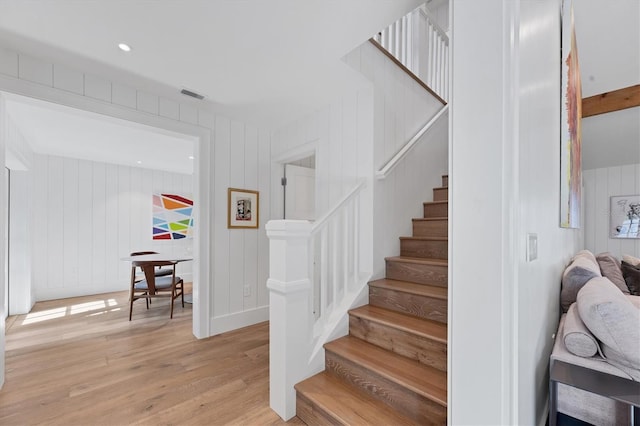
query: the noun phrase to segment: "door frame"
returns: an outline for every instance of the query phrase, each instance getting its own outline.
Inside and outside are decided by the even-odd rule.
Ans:
[[[211,223],[213,210],[211,205],[214,173],[211,166],[213,162],[213,151],[211,147],[211,130],[200,126],[146,113],[53,88],[36,84],[26,81],[0,75],[0,98],[4,97],[3,92],[29,97],[82,110],[186,135],[195,138],[194,153],[197,160],[194,164],[193,178],[196,201],[194,208],[194,218],[198,226],[194,236],[193,250],[194,254],[193,267],[193,322],[192,330],[195,337],[205,338],[210,336],[210,322],[212,308],[210,283],[211,279],[211,269],[213,230]],[[4,150],[4,140],[0,140],[0,148]],[[6,283],[3,279],[2,288],[3,293]],[[0,264],[5,261],[3,255]],[[4,350],[0,356],[4,359]],[[1,338],[4,343],[4,332]]]
[[[316,159],[316,172],[318,161],[318,150],[317,148],[319,140],[314,140],[287,151],[272,159],[272,189],[271,193],[272,201],[272,218],[284,218],[284,191],[282,188],[281,179],[284,175],[284,168],[285,164],[293,162],[314,155]],[[318,191],[317,184],[317,175],[316,177],[316,214],[317,212]]]

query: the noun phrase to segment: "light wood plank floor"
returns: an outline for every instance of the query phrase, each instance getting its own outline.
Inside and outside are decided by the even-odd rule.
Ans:
[[[176,302],[173,321],[169,319],[168,300],[155,300],[148,312],[143,301],[134,303],[133,321],[128,321],[128,292],[120,292],[93,296],[37,303],[30,314],[11,317],[7,320],[6,359],[6,380],[0,395],[0,425],[125,425],[130,424],[171,425],[259,425],[285,423],[269,408],[268,379],[268,322],[201,340],[196,339],[191,332],[191,304],[183,308]],[[287,424],[304,424],[295,418]]]

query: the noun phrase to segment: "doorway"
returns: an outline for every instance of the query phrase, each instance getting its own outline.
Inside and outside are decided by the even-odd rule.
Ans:
[[[315,165],[315,154],[299,160],[285,163],[284,168],[284,176],[282,180],[284,195],[284,219],[299,220],[315,220],[315,188],[316,184]]]
[[[210,131],[190,124],[178,122],[160,117],[150,117],[137,111],[131,111],[117,106],[105,108],[103,104],[86,99],[81,99],[71,96],[59,96],[54,99],[48,99],[48,94],[42,94],[34,93],[33,96],[23,96],[31,102],[52,102],[53,107],[72,109],[78,114],[83,115],[91,114],[109,122],[119,121],[123,126],[134,128],[147,127],[161,133],[189,139],[194,148],[191,156],[193,179],[192,193],[195,200],[194,213],[196,220],[201,226],[197,227],[194,235],[192,252],[194,257],[193,266],[193,334],[198,338],[208,337],[209,333],[210,305],[209,297],[208,278],[210,274],[209,261],[202,262],[198,259],[209,259],[210,245],[209,225],[207,220],[198,222],[197,217],[209,217],[210,180],[208,177],[210,164],[209,149]],[[21,96],[8,93],[0,92],[3,102],[7,99]],[[124,156],[131,154],[131,149],[118,152]],[[117,261],[108,267],[118,268],[121,262]],[[117,257],[128,254],[118,249]],[[6,285],[1,290],[6,292]],[[5,109],[2,113],[8,116]],[[75,184],[82,185],[83,181]],[[151,209],[151,201],[148,208]]]

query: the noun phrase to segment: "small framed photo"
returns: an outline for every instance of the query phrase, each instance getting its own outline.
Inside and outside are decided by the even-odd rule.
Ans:
[[[631,195],[627,196],[614,196],[610,197],[610,238],[630,238],[635,239],[640,238],[639,228],[640,224],[640,195]]]
[[[233,188],[228,188],[228,228],[232,229],[237,228],[258,228],[259,224],[259,192],[255,191]]]

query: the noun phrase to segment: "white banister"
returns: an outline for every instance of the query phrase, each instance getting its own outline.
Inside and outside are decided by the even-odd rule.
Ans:
[[[335,331],[365,287],[370,274],[362,271],[359,263],[360,243],[360,210],[361,194],[366,183],[362,179],[355,187],[339,200],[331,210],[315,222],[300,220],[272,220],[267,223],[266,229],[270,244],[270,274],[267,284],[270,294],[270,406],[285,421],[296,415],[294,385],[322,369],[324,365],[324,354],[322,346]]]
[[[437,114],[428,121],[399,151],[379,170],[376,173],[376,179],[385,179],[390,173],[421,139],[422,137],[438,120],[442,116],[448,111],[448,105],[445,105],[439,110]]]
[[[432,16],[426,6],[422,5],[377,34],[373,39],[377,42],[393,56],[404,66],[419,78],[442,99],[448,101],[448,73],[449,41],[446,33]],[[426,57],[426,61],[421,61],[420,57]]]

